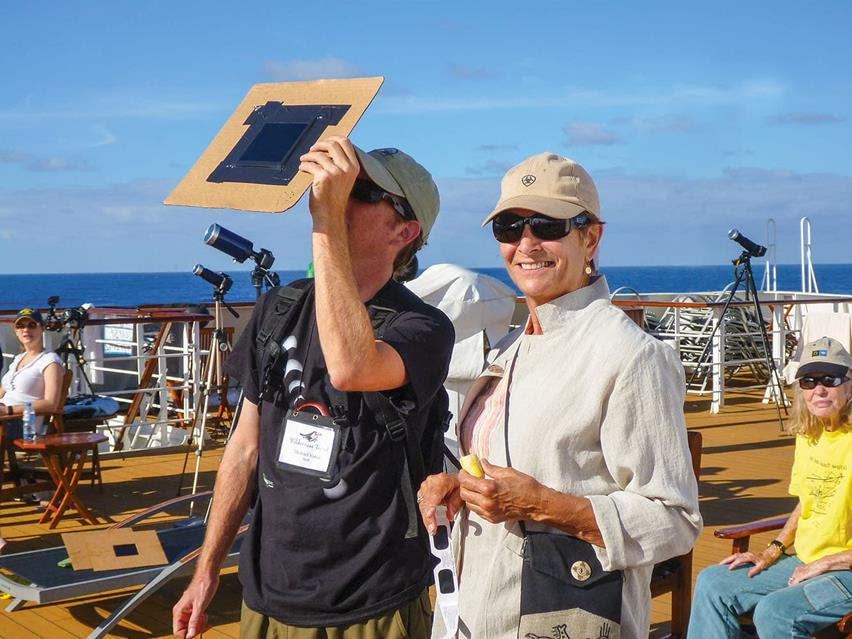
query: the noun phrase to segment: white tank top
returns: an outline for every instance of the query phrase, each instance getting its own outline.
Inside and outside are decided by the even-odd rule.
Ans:
[[[44,398],[45,388],[43,372],[50,364],[56,363],[62,366],[62,362],[59,356],[54,351],[44,351],[18,371],[18,366],[25,353],[17,355],[2,378],[2,386],[6,393],[0,400],[4,405],[20,405],[26,402],[33,402]],[[36,429],[40,427],[43,421],[43,417],[39,415],[36,419]]]

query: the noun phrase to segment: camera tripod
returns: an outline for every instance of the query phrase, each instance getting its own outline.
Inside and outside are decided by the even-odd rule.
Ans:
[[[77,371],[84,381],[89,393],[93,392],[92,384],[88,376],[85,371],[86,362],[84,358],[84,351],[81,338],[82,326],[69,326],[58,346],[53,350],[60,357],[66,370],[72,370],[69,362],[72,361],[76,364]]]
[[[213,389],[222,389],[224,374],[223,366],[224,354],[231,349],[223,329],[222,306],[226,307],[234,316],[238,317],[237,312],[223,299],[229,285],[225,286],[221,285],[214,289],[214,325],[207,360],[202,371],[202,381],[199,393],[195,394],[193,416],[189,431],[188,446],[195,444],[195,454],[196,458],[192,484],[192,494],[196,494],[205,437],[210,396]],[[187,448],[177,493],[181,493],[191,448]]]
[[[732,261],[736,275],[735,283],[723,308],[720,315],[720,321],[715,325],[701,354],[695,365],[695,369],[686,387],[692,385],[705,363],[706,357],[715,336],[729,307],[734,300],[740,284],[744,280],[746,300],[751,300],[754,312],[757,318],[769,379],[768,384],[771,389],[779,424],[783,431],[783,420],[781,414],[781,405],[787,415],[786,399],[778,370],[769,348],[769,341],[751,265],[752,252],[745,250],[738,258]]]

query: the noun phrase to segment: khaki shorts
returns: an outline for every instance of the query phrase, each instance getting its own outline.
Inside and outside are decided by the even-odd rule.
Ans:
[[[242,604],[240,627],[240,639],[428,639],[431,633],[432,611],[428,591],[424,591],[420,596],[395,610],[363,622],[346,626],[322,628],[310,628],[290,626],[256,612]]]

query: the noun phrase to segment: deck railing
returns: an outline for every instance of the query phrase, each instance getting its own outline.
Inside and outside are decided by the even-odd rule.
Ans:
[[[739,294],[722,315],[728,295],[724,292],[682,295],[661,293],[645,295],[635,293],[614,295],[613,303],[623,308],[641,309],[647,331],[659,339],[669,342],[679,355],[685,369],[688,382],[693,377],[696,367],[700,369],[693,384],[687,388],[687,393],[712,394],[711,412],[716,413],[724,407],[726,382],[736,374],[747,370],[755,383],[744,388],[764,388],[764,402],[775,400],[777,394],[766,366],[766,357],[759,325],[754,312],[754,302]],[[771,356],[779,373],[783,371],[795,353],[808,312],[852,313],[852,296],[825,295],[778,291],[759,295],[759,301],[765,321]]]
[[[182,309],[159,309],[90,308],[84,326],[71,332],[72,339],[81,347],[84,366],[79,366],[72,355],[68,360],[68,366],[72,372],[70,395],[93,394],[111,397],[126,408],[102,427],[109,440],[109,450],[122,450],[183,445],[191,437],[205,435],[201,433],[191,433],[188,427],[196,424],[195,405],[202,388],[202,364],[209,351],[201,348],[201,324],[212,320],[211,316],[188,312]],[[0,313],[0,340],[7,363],[14,357],[11,346],[15,343],[11,326],[14,316]],[[45,348],[54,349],[69,332],[45,331]],[[171,394],[181,397],[178,403],[171,401]],[[175,334],[173,328],[177,328],[179,337],[170,343]],[[135,365],[121,367],[130,361]]]

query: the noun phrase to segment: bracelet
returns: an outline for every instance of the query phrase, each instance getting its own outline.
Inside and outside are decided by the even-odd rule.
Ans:
[[[767,546],[767,548],[772,547],[777,547],[780,551],[781,554],[784,554],[787,548],[787,546],[777,539],[772,539]]]

